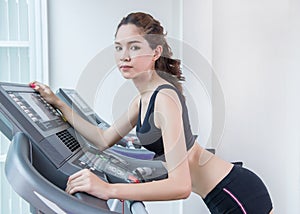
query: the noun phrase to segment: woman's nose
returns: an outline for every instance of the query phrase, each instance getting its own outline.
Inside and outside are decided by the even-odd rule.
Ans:
[[[131,58],[130,57],[129,51],[128,50],[124,50],[120,57],[120,60],[123,61],[130,61]]]

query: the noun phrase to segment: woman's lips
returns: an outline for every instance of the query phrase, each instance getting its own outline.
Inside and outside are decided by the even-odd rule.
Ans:
[[[132,68],[132,66],[125,65],[121,65],[123,66],[120,66],[120,68],[122,71],[126,71]]]

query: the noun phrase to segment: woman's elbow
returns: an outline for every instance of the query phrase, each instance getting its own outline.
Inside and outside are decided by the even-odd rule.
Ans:
[[[190,186],[188,187],[187,187],[183,197],[183,199],[187,199],[190,195],[192,191],[192,187]]]
[[[187,199],[190,195],[192,191],[192,189],[191,185],[186,185],[181,188],[180,189],[180,193],[178,195],[178,199]]]

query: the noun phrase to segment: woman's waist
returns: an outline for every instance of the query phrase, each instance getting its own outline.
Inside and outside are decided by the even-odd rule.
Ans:
[[[190,170],[193,186],[193,191],[197,193],[203,197],[209,192],[229,173],[232,168],[232,164],[214,155],[214,154],[202,147],[196,142],[194,146],[189,150],[189,162]]]

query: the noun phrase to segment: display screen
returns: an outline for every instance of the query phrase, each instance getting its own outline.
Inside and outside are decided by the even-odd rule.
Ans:
[[[63,124],[64,124],[64,122],[61,117],[61,116],[51,105],[46,102],[46,100],[37,93],[15,92],[11,92],[13,93],[9,93],[9,95],[14,101],[23,111],[31,120],[33,122],[37,124],[41,129],[45,131],[54,128]]]
[[[36,113],[39,116],[40,122],[45,122],[51,120],[57,119],[58,117],[58,115],[56,115],[56,111],[48,104],[49,107],[47,109],[47,104],[42,101],[40,96],[36,95],[38,94],[30,93],[19,93],[19,94],[28,104]],[[52,108],[49,108],[50,107]]]
[[[87,105],[77,93],[70,93],[69,95],[73,103],[79,107],[79,109],[80,109],[86,113],[91,111],[90,107]]]
[[[76,94],[70,94],[71,98],[72,96],[72,101],[76,103],[75,104],[81,108],[81,109],[85,111],[89,109],[89,108],[81,98],[82,97],[80,97]]]

